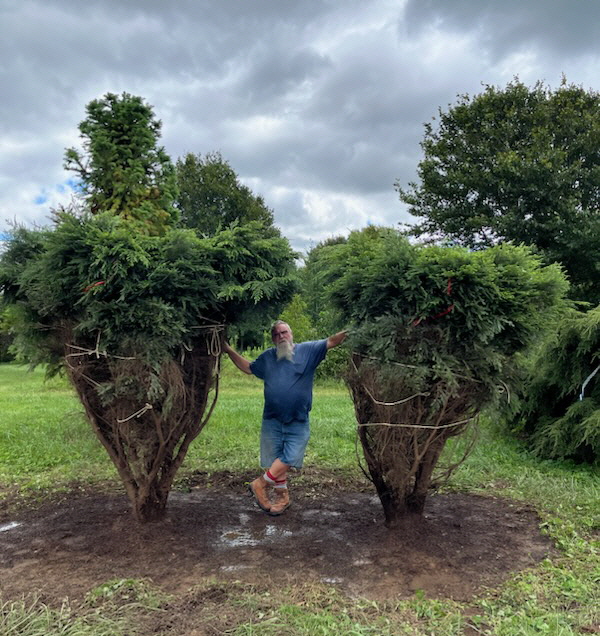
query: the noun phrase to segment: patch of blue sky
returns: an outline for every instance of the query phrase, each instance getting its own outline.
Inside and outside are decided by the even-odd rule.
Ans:
[[[79,194],[83,192],[83,184],[82,180],[74,178],[69,178],[64,182],[63,186],[66,190],[67,188],[74,192]]]
[[[51,200],[54,194],[62,195],[72,193],[80,194],[83,190],[83,184],[81,180],[73,178],[69,178],[63,182],[54,186],[53,190],[49,190],[48,188],[44,188],[38,195],[34,197],[34,204],[41,206],[48,204]]]

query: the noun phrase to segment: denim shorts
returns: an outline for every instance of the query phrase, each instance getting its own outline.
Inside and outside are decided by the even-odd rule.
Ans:
[[[305,451],[310,435],[310,428],[309,421],[294,421],[284,424],[276,419],[263,419],[261,428],[260,451],[261,467],[266,468],[270,467],[274,460],[278,459],[282,462],[298,469],[302,467]]]

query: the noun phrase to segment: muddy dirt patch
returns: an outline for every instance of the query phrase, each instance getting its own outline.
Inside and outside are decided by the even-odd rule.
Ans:
[[[233,488],[194,488],[188,493],[172,492],[167,519],[157,523],[138,526],[133,520],[125,497],[101,494],[46,504],[0,523],[0,585],[5,599],[38,590],[47,599],[82,598],[92,588],[113,579],[149,578],[167,592],[181,594],[206,577],[247,582],[264,586],[319,582],[335,586],[348,595],[378,600],[409,597],[418,589],[430,596],[467,600],[484,587],[495,586],[515,571],[534,565],[550,553],[550,542],[539,533],[537,515],[525,506],[502,499],[460,494],[431,495],[424,515],[392,530],[385,528],[379,500],[369,492],[335,492],[330,496],[309,485],[294,487],[292,506],[281,517],[270,517],[259,510],[242,484]]]

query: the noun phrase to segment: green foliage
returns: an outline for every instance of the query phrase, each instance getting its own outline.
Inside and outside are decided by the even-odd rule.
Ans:
[[[531,362],[528,381],[525,386],[525,390],[512,418],[512,425],[518,431],[525,434],[538,454],[550,458],[574,457],[580,460],[593,461],[600,456],[600,306],[585,313],[572,310],[564,316],[554,337],[546,343]]]
[[[308,252],[304,266],[301,270],[302,294],[312,322],[325,332],[334,331],[336,322],[328,298],[327,289],[333,281],[331,271],[331,262],[335,257],[336,250],[348,241],[345,237],[340,236],[328,239],[318,244]]]
[[[13,341],[13,335],[11,332],[10,319],[8,310],[0,311],[0,362],[7,362],[14,359],[14,355],[11,348]]]
[[[243,224],[252,221],[261,221],[265,226],[265,236],[279,236],[279,232],[273,225],[273,213],[266,205],[262,197],[254,195],[248,187],[240,183],[236,174],[227,161],[223,159],[219,153],[209,153],[205,157],[188,153],[184,158],[176,161],[176,173],[179,192],[177,204],[180,214],[180,222],[184,227],[196,229],[202,235],[211,236],[222,229],[235,223]]]
[[[293,336],[295,342],[303,342],[318,339],[319,337],[310,319],[307,308],[307,305],[302,295],[296,294],[280,315],[279,318],[288,324],[292,330]]]
[[[301,287],[301,295],[315,338],[328,336],[340,330],[341,320],[328,298],[328,288],[333,281],[331,264],[337,249],[345,244],[347,239],[341,236],[328,239],[317,245],[308,252],[304,266],[300,271]],[[341,378],[346,367],[348,358],[347,346],[343,345],[329,351],[326,358],[319,366],[316,372],[316,378]]]
[[[418,235],[442,236],[471,247],[491,246],[501,239],[536,246],[547,263],[558,261],[563,264],[572,282],[572,297],[598,304],[600,300],[600,160],[597,149],[600,132],[600,94],[565,83],[553,93],[539,82],[531,89],[516,80],[502,90],[487,86],[483,93],[472,98],[465,95],[444,113],[440,109],[438,125],[426,124],[423,143],[424,157],[418,168],[420,183],[411,183],[407,190],[396,184],[402,200],[410,205],[410,213],[425,219],[411,231]]]
[[[194,230],[202,237],[212,237],[230,227],[241,226],[251,222],[261,222],[263,235],[266,239],[279,238],[281,233],[274,225],[273,213],[266,205],[262,197],[254,195],[250,189],[239,181],[238,177],[227,161],[218,153],[208,153],[205,157],[189,153],[183,158],[176,161],[176,174],[179,194],[176,203],[180,216],[180,225]],[[246,313],[236,320],[236,325],[232,332],[241,348],[253,347],[262,345],[266,326],[265,316],[261,314],[251,315]],[[273,314],[268,317],[270,321],[277,314]]]
[[[4,302],[18,308],[21,312],[20,337],[29,346],[29,353],[39,352],[33,360],[57,364],[64,354],[64,331],[73,331],[89,348],[125,356],[135,352],[151,364],[159,364],[193,336],[195,328],[209,324],[242,325],[258,316],[266,323],[292,296],[295,272],[292,252],[285,238],[264,237],[263,226],[258,222],[225,229],[212,238],[199,238],[192,230],[170,229],[161,237],[135,233],[136,225],[125,219],[107,213],[80,217],[67,212],[58,213],[53,231],[17,230],[0,260],[0,288],[4,294]]]
[[[415,365],[414,388],[420,391],[436,378],[445,380],[451,388],[465,376],[476,379],[479,389],[477,402],[484,403],[498,395],[498,383],[510,381],[514,374],[514,354],[529,347],[541,337],[560,307],[567,285],[558,265],[541,267],[539,260],[527,248],[503,245],[475,252],[462,248],[425,247],[411,244],[396,230],[369,227],[360,232],[352,232],[346,245],[338,246],[331,264],[331,298],[340,313],[341,326],[352,325],[351,341],[356,351],[391,365],[390,374],[397,374],[393,363]]]
[[[86,106],[87,118],[79,124],[85,155],[73,148],[66,149],[64,166],[79,176],[86,201],[92,213],[108,213],[137,221],[139,233],[160,234],[176,218],[176,211],[173,205],[177,192],[175,170],[163,148],[157,145],[160,136],[161,122],[156,119],[151,108],[141,98],[124,93],[120,97],[108,92],[103,99],[94,100]]]

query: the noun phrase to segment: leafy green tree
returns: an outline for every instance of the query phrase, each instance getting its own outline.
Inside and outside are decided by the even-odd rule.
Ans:
[[[329,238],[313,247],[308,253],[305,259],[304,266],[299,270],[301,289],[301,295],[315,338],[324,337],[339,330],[339,321],[336,312],[328,298],[327,287],[332,282],[330,276],[330,262],[334,257],[336,248],[348,240],[342,236]],[[325,359],[319,366],[316,373],[317,378],[341,378],[347,363],[348,356],[347,347],[343,345],[330,351]]]
[[[221,229],[235,223],[242,224],[251,221],[260,221],[265,225],[267,234],[271,236],[279,236],[279,232],[273,225],[273,213],[266,205],[262,197],[253,194],[251,190],[240,182],[237,175],[228,162],[223,159],[219,153],[208,153],[205,157],[189,153],[182,159],[176,161],[176,170],[179,193],[177,200],[181,223],[184,227],[193,228],[203,235],[212,236]]]
[[[86,108],[87,118],[79,124],[80,135],[83,140],[83,153],[75,148],[66,149],[64,165],[66,169],[74,171],[78,175],[87,204],[93,213],[107,212],[139,222],[139,231],[160,233],[176,218],[176,211],[173,204],[177,193],[175,170],[170,159],[158,142],[162,123],[155,118],[151,107],[144,102],[142,98],[124,93],[120,96],[108,92],[102,99],[91,101]]]
[[[334,258],[337,246],[346,244],[347,240],[343,235],[327,239],[318,244],[309,251],[305,259],[304,265],[300,271],[302,294],[312,321],[318,328],[328,332],[334,328],[335,319],[332,313],[332,308],[327,295],[327,287],[332,281],[330,275],[330,260]]]
[[[280,232],[274,225],[273,213],[266,205],[262,197],[256,195],[246,186],[240,182],[236,173],[219,153],[209,153],[204,156],[189,153],[182,159],[176,161],[176,174],[179,194],[176,203],[180,217],[180,225],[194,230],[201,236],[209,237],[232,225],[242,225],[252,221],[260,221],[263,225],[264,237],[280,237]],[[232,332],[240,348],[258,347],[263,345],[266,325],[257,314],[245,316],[243,320],[237,320]]]
[[[445,237],[460,245],[477,248],[490,246],[504,240],[535,246],[543,255],[545,262],[561,262],[565,268],[572,283],[572,297],[596,304],[600,303],[600,155],[597,150],[600,139],[600,94],[563,82],[559,89],[552,91],[539,83],[530,89],[516,79],[501,90],[488,85],[482,93],[473,97],[461,96],[456,104],[444,112],[440,109],[438,122],[426,124],[422,145],[424,156],[418,167],[419,183],[410,183],[407,190],[396,184],[401,200],[410,205],[409,212],[423,220],[410,231],[420,236]]]
[[[531,360],[529,377],[521,396],[521,400],[514,409],[512,425],[519,434],[524,434],[534,450],[542,457],[554,459],[572,458],[592,463],[600,457],[600,306],[587,312],[569,311],[561,320],[557,331]]]
[[[383,506],[387,524],[392,525],[407,513],[421,513],[444,445],[449,438],[465,432],[485,407],[496,404],[507,388],[514,387],[519,377],[516,355],[537,343],[563,304],[568,286],[558,264],[544,267],[528,248],[503,245],[473,252],[463,248],[424,247],[410,244],[400,232],[391,229],[370,227],[350,235],[348,242],[337,249],[329,271],[331,300],[339,312],[340,325],[351,327],[348,342],[353,351],[347,381],[352,393],[368,475],[374,483]]]
[[[104,157],[105,129],[83,126],[88,137],[89,161],[77,164],[94,166],[80,173],[91,210],[58,210],[52,229],[36,230],[17,228],[0,260],[0,291],[4,303],[16,317],[14,324],[20,349],[33,361],[47,363],[51,372],[64,369],[79,395],[93,429],[118,470],[138,521],[147,521],[163,517],[172,483],[190,445],[208,420],[217,397],[221,345],[229,327],[255,321],[266,323],[290,301],[295,287],[295,256],[285,238],[269,235],[260,221],[224,228],[210,237],[201,237],[193,230],[168,226],[174,215],[151,202],[171,200],[172,172],[159,152],[152,179],[157,195],[150,200],[138,196],[145,188],[110,189],[110,175],[125,175],[132,166],[137,170],[153,154],[149,148],[157,130],[153,115],[142,108],[143,116],[128,122],[126,139],[146,139],[148,143],[132,142],[129,153],[124,146],[108,163],[100,163],[97,156]],[[125,104],[140,106],[142,100],[125,96],[120,100],[107,96],[99,110],[110,131],[117,129]],[[88,109],[92,123],[100,118],[94,101]],[[114,107],[112,120],[104,106]]]
[[[290,302],[281,313],[279,318],[288,324],[292,331],[295,342],[302,342],[316,339],[320,337],[317,333],[313,325],[308,312],[306,302],[301,294],[295,294]]]

